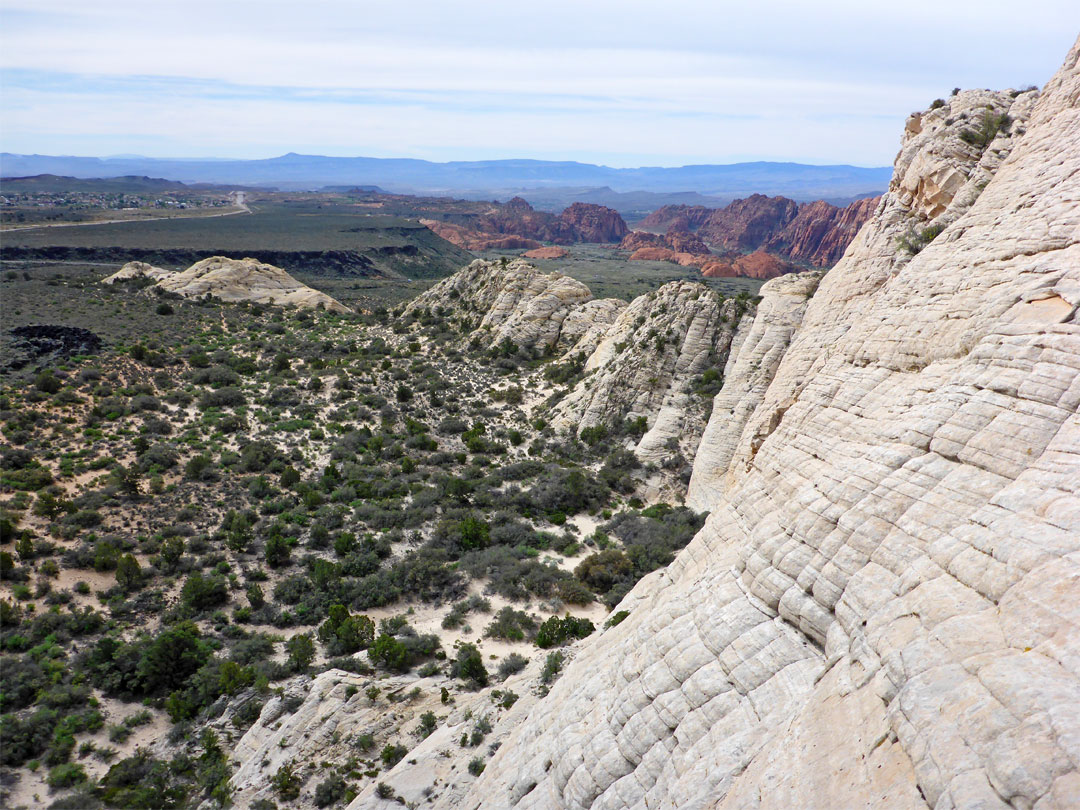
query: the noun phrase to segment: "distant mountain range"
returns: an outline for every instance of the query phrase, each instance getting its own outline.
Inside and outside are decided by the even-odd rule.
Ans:
[[[112,158],[0,154],[0,176],[11,177],[48,174],[87,178],[149,176],[187,183],[204,183],[272,187],[284,190],[314,190],[329,186],[374,185],[395,193],[452,194],[475,199],[507,199],[518,194],[544,208],[560,206],[576,201],[598,202],[621,209],[643,207],[642,191],[662,196],[648,200],[652,207],[678,202],[688,204],[706,202],[688,195],[709,196],[708,203],[719,204],[753,193],[785,196],[801,202],[822,199],[840,202],[878,194],[886,190],[892,172],[890,167],[823,166],[768,162],[620,169],[583,163],[530,160],[465,161],[438,163],[415,159],[345,158],[290,153],[276,158],[253,160],[203,159],[160,159],[124,156]]]

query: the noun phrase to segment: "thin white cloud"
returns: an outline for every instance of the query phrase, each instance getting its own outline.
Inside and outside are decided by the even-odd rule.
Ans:
[[[1002,86],[1046,81],[1070,43],[1080,14],[1070,3],[1034,0],[1018,15],[1010,2],[986,0],[978,5],[914,0],[903,7],[844,0],[822,3],[654,3],[552,0],[542,6],[500,3],[362,2],[335,0],[314,3],[187,0],[76,2],[65,0],[0,0],[0,70],[4,71],[2,147],[11,151],[89,151],[79,145],[116,144],[107,151],[258,156],[300,148],[333,153],[481,158],[494,154],[662,162],[722,162],[740,157],[879,164],[891,161],[904,115],[957,85]]]

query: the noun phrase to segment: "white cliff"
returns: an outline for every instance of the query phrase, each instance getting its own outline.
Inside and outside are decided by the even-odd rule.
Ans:
[[[767,312],[742,336],[701,453],[691,497],[714,510],[704,528],[668,569],[645,578],[624,602],[630,617],[589,645],[497,753],[461,808],[1036,808],[1080,807],[1080,235],[1080,45],[1038,99],[1022,93],[1009,105],[1012,135],[974,149],[960,134],[977,122],[941,107],[908,126],[890,193],[798,317],[799,302]],[[937,220],[945,229],[915,256],[900,247],[902,237]],[[1012,94],[998,95],[982,103],[999,112]],[[778,364],[767,352],[791,342]]]

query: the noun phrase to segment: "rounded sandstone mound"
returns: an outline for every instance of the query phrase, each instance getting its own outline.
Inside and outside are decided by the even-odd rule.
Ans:
[[[139,277],[148,277],[155,280],[154,288],[191,298],[199,298],[208,295],[226,302],[249,301],[259,303],[315,309],[321,307],[329,311],[343,313],[352,311],[335,299],[298,281],[281,268],[260,262],[252,258],[236,259],[220,256],[215,256],[199,262],[182,272],[174,273],[140,262],[131,262],[102,282],[107,284]]]

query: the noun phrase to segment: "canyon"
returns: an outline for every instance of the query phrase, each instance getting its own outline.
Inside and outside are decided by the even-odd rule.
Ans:
[[[721,208],[670,205],[630,229],[616,210],[579,201],[554,215],[519,199],[489,203],[364,192],[250,199],[251,211],[228,219],[229,249],[193,256],[184,239],[225,225],[169,221],[121,244],[115,223],[84,229],[109,268],[27,254],[1,278],[18,361],[3,369],[3,702],[0,804],[27,807],[172,806],[380,810],[402,806],[473,810],[834,810],[1066,810],[1080,806],[1080,39],[1043,90],[958,90],[906,118],[888,190],[843,207],[755,193]],[[269,238],[286,259],[325,241],[372,267],[296,276],[246,245]],[[24,233],[17,250],[85,249]],[[644,280],[632,288],[612,286],[610,265]]]
[[[672,565],[643,579],[617,606],[626,619],[576,647],[574,660],[548,695],[496,729],[501,746],[474,784],[439,793],[433,806],[475,808],[836,808],[1069,808],[1080,802],[1078,626],[1080,537],[1080,417],[1080,42],[1044,91],[963,91],[908,120],[890,188],[842,258],[827,274],[788,274],[765,285],[758,306],[723,332],[724,381],[695,451],[686,501],[711,513],[703,529]],[[568,424],[585,424],[599,405],[622,412],[636,374],[605,359],[637,309],[633,303],[619,313],[587,360],[587,379],[556,408]],[[423,782],[425,764],[454,754],[432,740],[387,776],[394,786]],[[679,284],[651,299],[687,307],[693,293]],[[713,306],[700,295],[687,310],[690,325]],[[378,807],[382,801],[369,790],[349,807]],[[557,343],[557,328],[549,322],[545,340]]]
[[[1078,628],[1080,528],[1080,209],[1080,46],[1041,93],[966,91],[908,120],[890,189],[845,254],[804,305],[763,307],[741,340],[696,456],[687,500],[712,512],[704,528],[671,567],[642,581],[619,606],[629,617],[582,649],[561,680],[507,740],[459,807],[574,808],[1074,807],[1080,800]],[[896,247],[906,233],[938,224],[942,231],[915,255]],[[978,138],[988,116],[1010,124]]]

